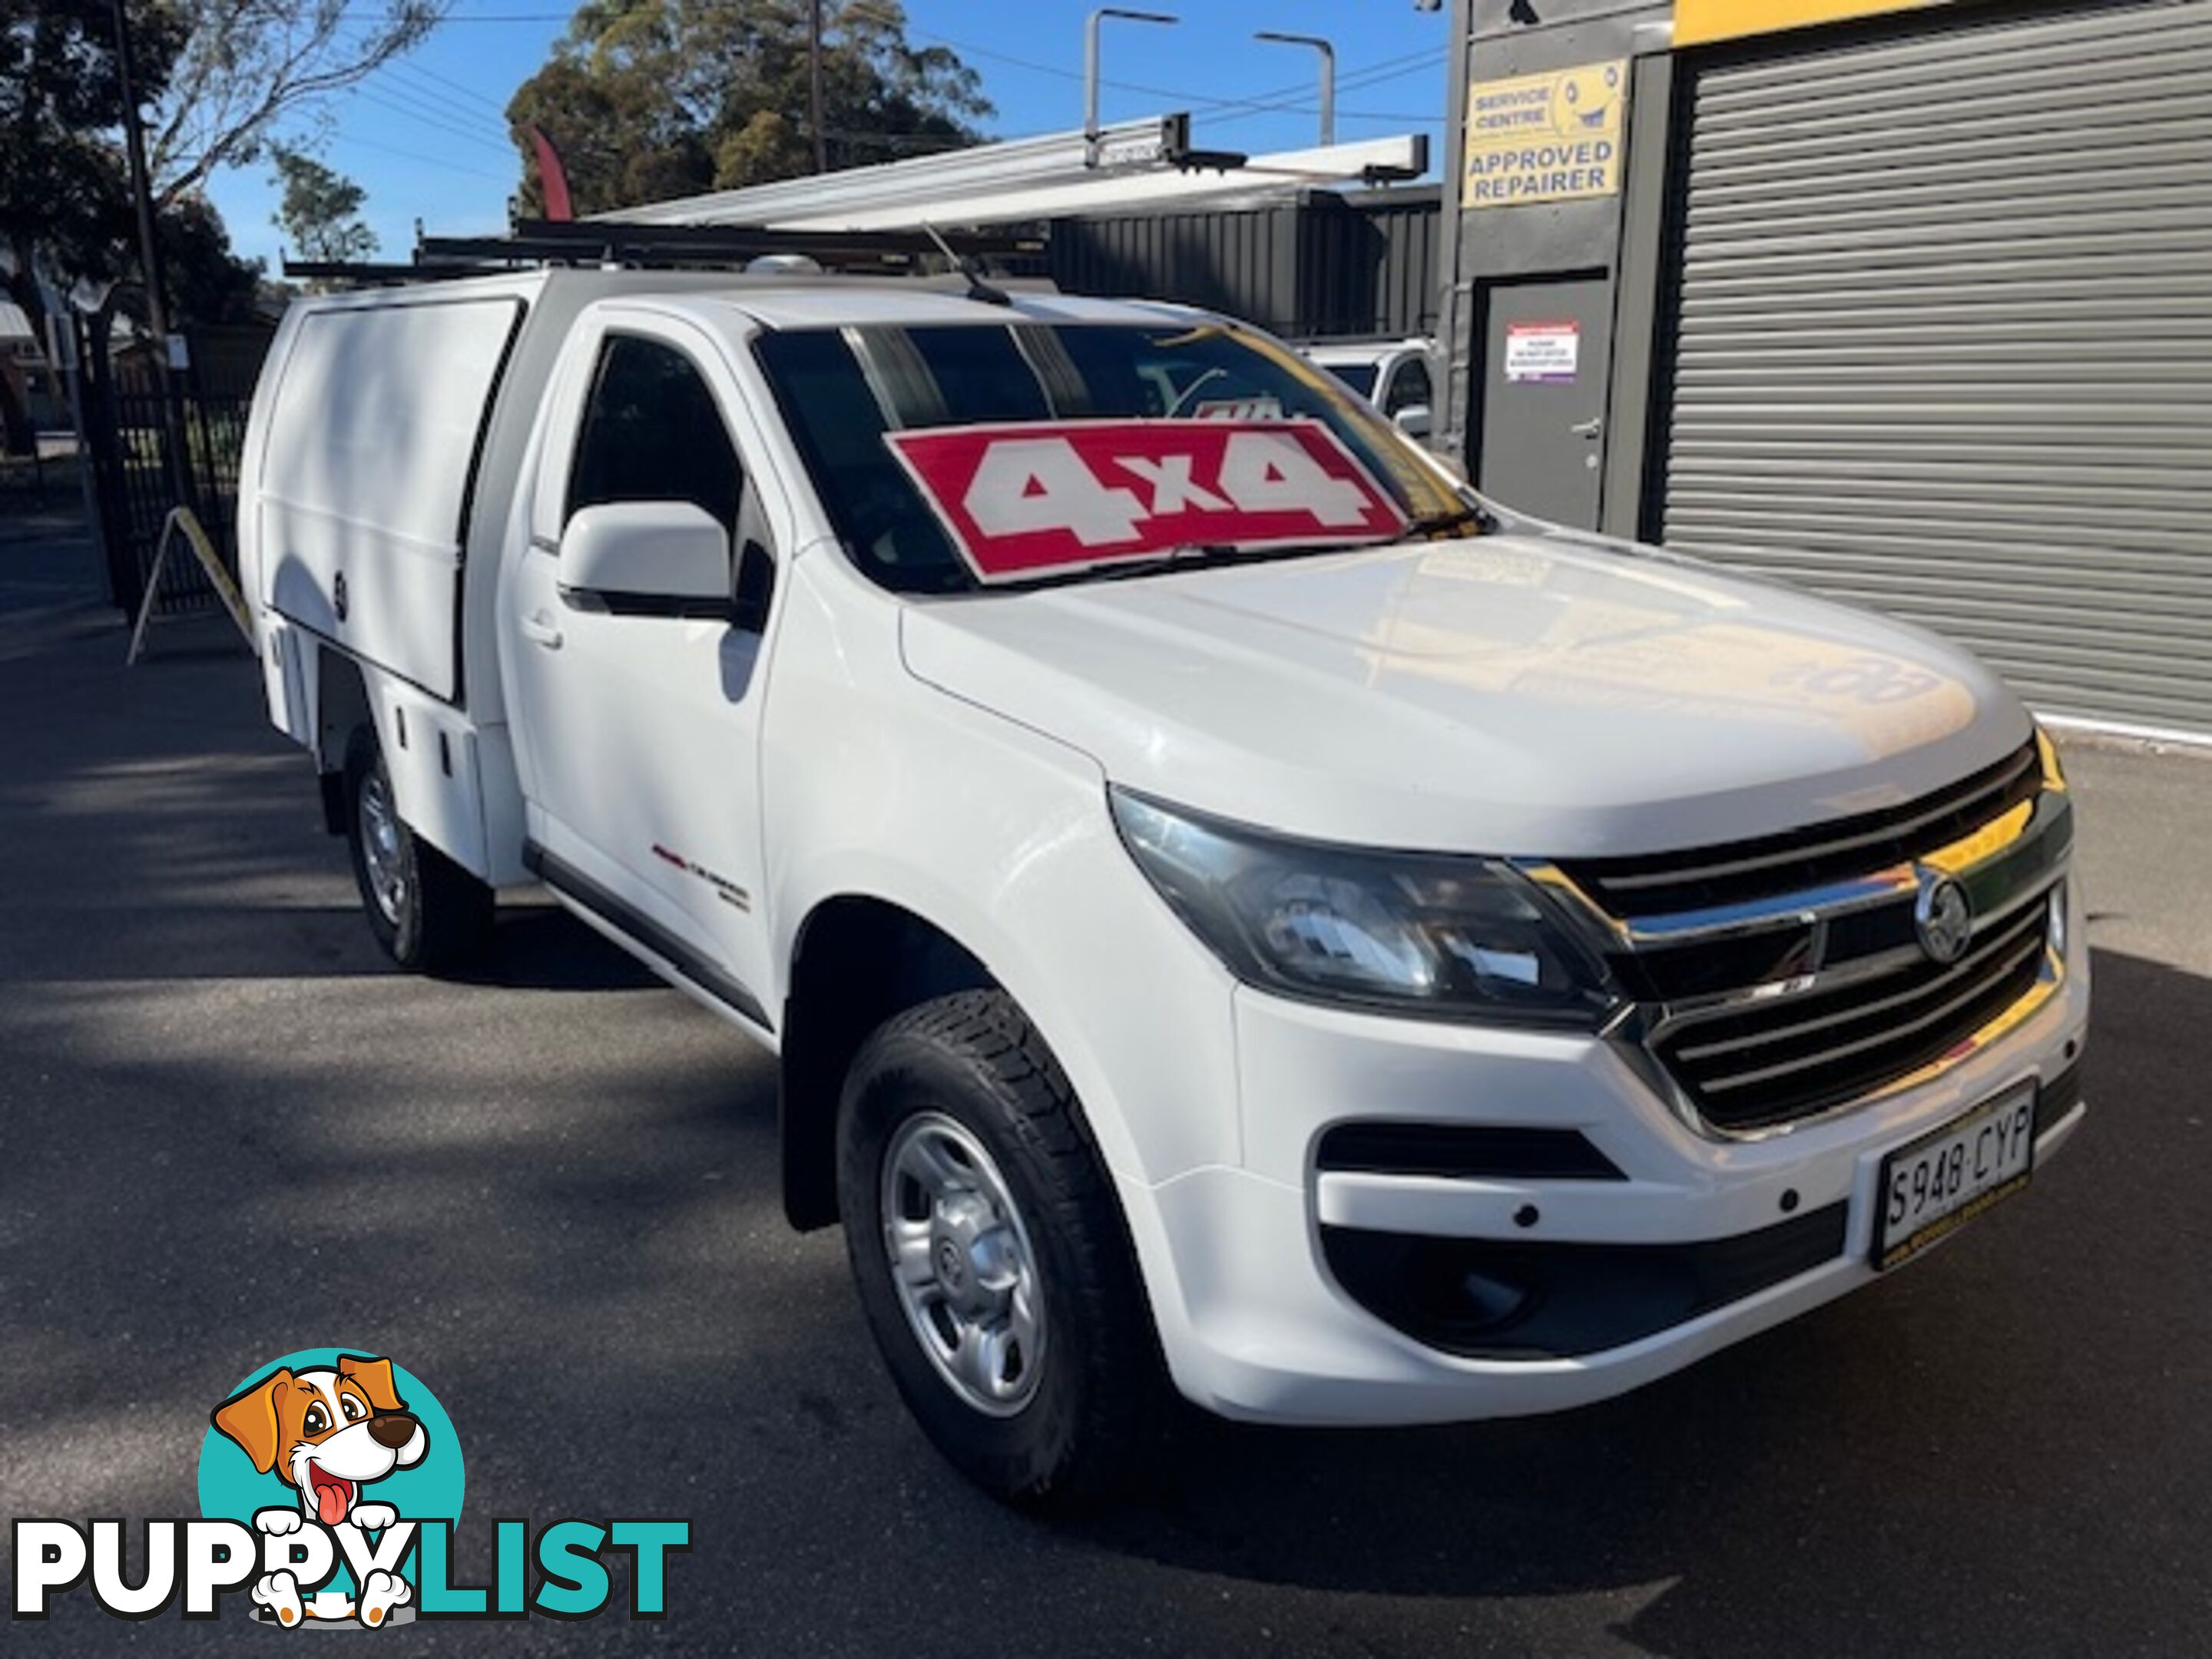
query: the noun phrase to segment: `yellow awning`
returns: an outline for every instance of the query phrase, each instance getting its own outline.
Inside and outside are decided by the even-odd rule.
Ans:
[[[1945,0],[1676,0],[1672,42],[1680,48],[1802,27],[1813,25],[1925,8]]]

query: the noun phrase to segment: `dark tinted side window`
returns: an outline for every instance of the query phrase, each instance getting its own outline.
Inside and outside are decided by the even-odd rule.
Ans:
[[[563,521],[585,507],[630,501],[683,501],[698,505],[727,528],[735,528],[741,491],[741,471],[725,424],[702,374],[684,353],[661,343],[636,337],[611,335],[604,344],[584,416],[570,479]]]
[[[1383,411],[1387,415],[1395,416],[1405,408],[1431,405],[1432,401],[1431,380],[1426,364],[1419,358],[1411,358],[1400,364],[1393,378]]]
[[[1371,363],[1341,363],[1328,366],[1326,371],[1363,397],[1370,397],[1374,392],[1377,367]]]

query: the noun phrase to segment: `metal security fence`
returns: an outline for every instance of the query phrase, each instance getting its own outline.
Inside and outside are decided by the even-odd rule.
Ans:
[[[135,613],[142,599],[165,519],[178,504],[191,507],[206,528],[224,562],[235,573],[238,469],[254,380],[270,336],[258,328],[201,331],[187,337],[188,361],[167,389],[150,346],[137,345],[115,352],[94,351],[90,339],[79,340],[87,438],[113,599],[127,614]],[[173,561],[156,600],[156,613],[166,615],[215,608],[218,598],[197,565]],[[173,397],[180,451],[173,459],[163,398]]]
[[[1436,321],[1440,193],[1432,187],[1340,196],[1326,192],[1238,210],[1187,210],[1058,220],[1051,227],[1047,269],[1059,287],[1070,293],[1166,300],[1221,310],[1289,337],[1396,337],[1430,333]]]

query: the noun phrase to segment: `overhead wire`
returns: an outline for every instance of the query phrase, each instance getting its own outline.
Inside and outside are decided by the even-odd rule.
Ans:
[[[1265,113],[1316,114],[1310,82],[1302,82],[1247,97],[1224,97],[1109,76],[1100,76],[1101,87],[1167,99],[1194,114],[1224,111],[1243,112],[1219,118],[1224,120]],[[974,58],[1036,74],[1079,82],[1085,77],[1082,70],[1017,55],[921,27],[908,20],[907,33]],[[1449,54],[1444,47],[1427,47],[1358,67],[1338,79],[1338,92],[1358,89],[1442,64]],[[574,12],[476,12],[448,11],[442,22],[470,24],[520,24],[573,21]],[[1340,110],[1340,115],[1347,118],[1441,121],[1441,118],[1392,115],[1379,112]],[[740,5],[746,0],[694,0],[695,4],[714,7]],[[458,91],[467,89],[422,65],[413,65]],[[349,8],[348,15],[368,17],[380,15],[373,8]],[[866,0],[848,0],[848,9],[864,9]],[[491,107],[493,100],[481,94],[468,94]]]
[[[381,87],[358,85],[354,88],[370,102],[446,135],[511,157],[514,154],[504,106],[491,96],[419,62],[395,58],[375,71]],[[1245,97],[1204,96],[1185,89],[1102,76],[1101,86],[1168,100],[1220,125],[1267,114],[1305,115],[1318,113],[1310,81]],[[1056,79],[1081,82],[1084,72],[939,33],[908,21],[908,33],[969,57]],[[1382,59],[1351,70],[1337,81],[1338,93],[1382,84],[1442,65],[1449,52],[1431,46]],[[472,12],[449,10],[443,21],[490,25],[573,21],[574,12]],[[827,135],[841,142],[889,149],[953,147],[925,136],[840,131]],[[1443,125],[1442,116],[1339,108],[1339,119]],[[352,137],[349,141],[423,163],[484,179],[495,176],[487,171]],[[447,94],[468,100],[488,112],[479,118],[444,101]],[[376,7],[348,7],[346,15],[366,21],[383,15]],[[743,3],[743,0],[694,0],[708,5]]]

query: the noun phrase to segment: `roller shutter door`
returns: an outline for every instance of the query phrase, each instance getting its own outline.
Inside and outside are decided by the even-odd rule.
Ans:
[[[1759,569],[1938,629],[1983,653],[2037,707],[2056,713],[2212,734],[2212,3],[1966,10],[1908,33],[1815,36],[1686,68],[1686,159],[1675,236],[1678,313],[1659,501],[1663,539],[1684,550]]]

